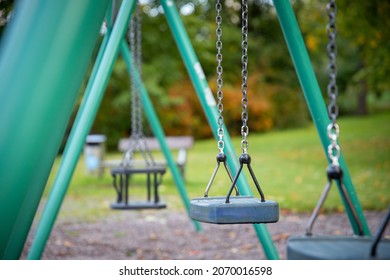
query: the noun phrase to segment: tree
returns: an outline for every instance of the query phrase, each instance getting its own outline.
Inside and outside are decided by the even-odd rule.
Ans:
[[[369,91],[378,95],[390,88],[390,82],[388,78],[390,74],[390,2],[378,0],[366,1],[355,1],[348,0],[340,2],[339,8],[340,35],[350,39],[356,48],[359,61],[357,70],[351,81],[360,87],[358,97],[358,104],[357,113],[364,114],[368,112],[366,102],[367,95]]]
[[[338,69],[338,82],[340,97],[341,109],[352,111],[358,114],[368,114],[367,95],[372,94],[379,96],[390,87],[390,82],[387,78],[390,74],[390,20],[388,16],[390,12],[390,1],[375,0],[371,1],[358,1],[346,0],[337,2],[338,11],[336,20],[338,53],[337,61]],[[326,73],[322,69],[326,69],[327,60],[325,55],[327,39],[325,28],[328,20],[326,13],[326,3],[314,0],[304,2],[299,12],[299,18],[309,50],[313,56],[312,61],[320,74],[319,79],[323,87],[326,82]],[[356,108],[351,108],[351,97],[355,99]]]

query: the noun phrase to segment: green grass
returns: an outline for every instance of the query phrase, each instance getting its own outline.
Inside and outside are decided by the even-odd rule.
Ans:
[[[315,128],[311,125],[305,128],[282,131],[277,131],[264,134],[250,134],[249,139],[249,152],[252,158],[252,166],[267,198],[278,201],[282,209],[298,212],[312,210],[326,182],[326,176],[325,171],[327,164],[321,144]],[[390,188],[389,184],[390,174],[390,112],[365,117],[356,117],[340,118],[339,123],[341,128],[340,143],[344,156],[362,208],[366,210],[377,210],[386,209],[390,203]],[[94,220],[93,219],[113,213],[109,208],[109,204],[115,199],[115,192],[111,185],[111,178],[107,169],[102,179],[92,175],[87,175],[83,157],[81,157],[70,185],[61,216]],[[188,152],[188,161],[186,173],[186,186],[190,198],[202,195],[216,163],[217,146],[214,140],[196,141],[195,146]],[[180,210],[184,208],[170,172],[165,175],[161,191],[161,195],[168,204],[170,209]],[[209,195],[224,195],[230,185],[226,173],[220,169]],[[334,185],[324,207],[328,211],[341,211],[343,207],[336,187]],[[139,177],[136,181],[138,186],[135,191],[135,195],[143,196],[143,180]],[[59,158],[57,160],[47,186],[51,185],[55,171],[58,167]],[[233,138],[233,143],[239,155],[240,138]],[[120,158],[121,154],[109,154],[108,158]]]

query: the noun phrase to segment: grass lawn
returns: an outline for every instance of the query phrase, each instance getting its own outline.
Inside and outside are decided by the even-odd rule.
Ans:
[[[326,176],[325,171],[327,163],[319,138],[313,125],[304,128],[281,131],[276,131],[264,134],[250,134],[249,139],[249,152],[252,158],[252,167],[267,198],[278,201],[282,209],[298,212],[303,211],[312,211],[326,182]],[[362,208],[366,210],[375,210],[386,209],[390,204],[390,188],[389,184],[390,174],[390,112],[364,117],[356,117],[340,118],[339,123],[341,129],[340,144]],[[109,209],[109,204],[115,200],[115,192],[112,186],[112,182],[108,169],[102,178],[86,174],[84,158],[81,157],[70,185],[61,215],[77,218],[93,219],[114,212]],[[218,150],[215,141],[211,140],[196,141],[195,146],[188,152],[188,161],[186,173],[186,187],[190,198],[202,195],[216,163],[215,158]],[[178,210],[184,208],[170,172],[166,172],[161,189],[162,199],[167,202],[169,208]],[[215,180],[210,195],[224,195],[230,185],[226,173],[221,170]],[[325,204],[325,210],[330,211],[342,211],[343,207],[336,186],[334,186]],[[54,173],[58,169],[59,157],[54,166],[47,186],[46,195],[53,181]],[[240,138],[233,138],[233,143],[240,155]],[[135,194],[143,196],[143,187],[136,187]],[[109,158],[121,158],[120,153],[106,155]],[[138,178],[137,182],[143,186],[143,178]]]

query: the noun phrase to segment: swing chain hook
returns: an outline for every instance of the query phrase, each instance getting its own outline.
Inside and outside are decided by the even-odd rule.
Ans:
[[[337,142],[338,137],[339,133],[339,126],[336,124],[338,123],[332,124],[333,123],[329,124],[327,128],[328,134],[329,140],[330,138],[330,143],[328,147],[328,155],[332,162],[332,164],[337,166],[339,165],[339,161],[338,161],[340,154],[340,147]]]

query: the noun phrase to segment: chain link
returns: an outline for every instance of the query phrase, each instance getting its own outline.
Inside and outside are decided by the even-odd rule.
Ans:
[[[141,13],[140,4],[137,4],[135,12],[131,18],[130,27],[130,32],[129,36],[130,46],[133,64],[136,69],[138,73],[138,80],[134,71],[132,71],[131,78],[131,103],[132,137],[138,138],[142,137],[143,131],[143,124],[142,120],[143,114],[141,98],[142,63],[142,45],[141,22]]]
[[[223,110],[223,102],[222,104],[223,97],[223,93],[222,88],[223,84],[223,80],[222,76],[223,72],[222,61],[223,58],[222,53],[222,26],[221,28],[222,20],[222,5],[220,0],[217,0],[216,7],[216,25],[217,23],[216,34],[217,38],[216,45],[217,52],[216,56],[217,64],[216,70],[217,76],[217,97],[218,101],[217,108],[219,113],[218,120],[218,128],[217,132],[219,139],[217,144],[219,149],[220,153],[224,153],[224,140],[223,142],[224,131],[223,127],[224,121],[223,114],[222,116]]]
[[[137,135],[138,129],[138,113],[136,108],[137,106],[137,86],[135,80],[135,73],[133,70],[131,73],[131,136],[133,136]],[[135,44],[136,37],[135,20],[134,15],[133,15],[130,22],[129,31],[129,37],[131,56],[133,63],[133,68],[135,64],[136,66],[136,42]]]
[[[331,121],[327,128],[328,136],[330,140],[330,144],[328,147],[328,155],[332,162],[332,164],[339,165],[338,161],[340,153],[340,148],[337,142],[340,130],[336,122],[338,116],[339,110],[336,101],[338,94],[338,90],[336,78],[337,78],[337,70],[336,61],[337,53],[336,38],[337,34],[336,25],[336,14],[337,12],[335,0],[329,0],[329,1],[326,7],[329,20],[327,27],[327,33],[329,41],[327,45],[327,52],[329,60],[328,69],[328,74],[329,82],[327,88],[327,92],[329,100],[328,111],[329,117]]]
[[[242,55],[241,59],[242,65],[242,70],[241,74],[242,78],[242,84],[241,88],[242,94],[242,102],[241,100],[242,109],[241,118],[242,122],[241,133],[242,137],[241,146],[243,153],[247,153],[248,145],[247,137],[249,133],[249,128],[247,125],[248,117],[248,113],[247,109],[248,105],[248,96],[247,98],[248,88],[247,82],[248,76],[248,7],[247,0],[242,0]]]
[[[143,106],[141,100],[141,92],[142,70],[142,26],[141,6],[139,2],[137,2],[135,25],[136,31],[136,43],[135,60],[137,69],[139,74],[138,79],[136,82],[137,96],[136,111],[137,109],[137,118],[138,133],[141,138],[143,135]]]

